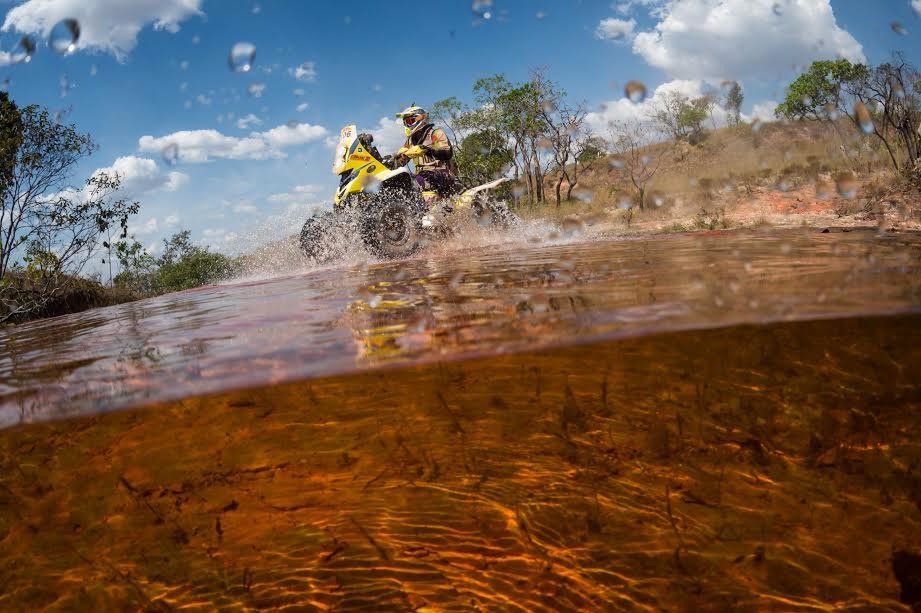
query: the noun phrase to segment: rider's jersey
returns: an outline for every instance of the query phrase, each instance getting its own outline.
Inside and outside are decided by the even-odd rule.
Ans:
[[[431,151],[419,157],[414,160],[417,172],[427,170],[444,170],[456,175],[453,159],[453,149],[447,136],[443,130],[435,128],[433,124],[428,124],[411,135],[405,142],[404,147],[419,145]]]

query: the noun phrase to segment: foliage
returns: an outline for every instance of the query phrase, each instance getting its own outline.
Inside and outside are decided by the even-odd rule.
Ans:
[[[164,253],[157,261],[157,268],[154,285],[157,291],[164,292],[176,291],[211,284],[231,274],[234,269],[234,262],[224,254],[210,252],[207,247],[200,247],[191,243],[189,230],[185,230],[175,234],[169,239],[164,239]]]
[[[667,150],[662,147],[649,147],[655,136],[655,127],[648,122],[613,122],[610,127],[610,139],[611,149],[615,156],[616,163],[623,168],[624,174],[631,184],[635,193],[635,201],[641,210],[645,209],[647,186],[656,174],[660,167]]]
[[[514,180],[520,183],[529,202],[537,203],[545,200],[544,186],[546,174],[551,167],[559,173],[556,178],[556,202],[561,202],[563,183],[567,185],[566,198],[570,199],[580,174],[590,164],[605,154],[604,141],[588,131],[586,123],[587,112],[583,104],[569,105],[564,94],[539,68],[524,83],[512,83],[504,76],[499,74],[479,79],[472,85],[476,107],[470,109],[453,97],[438,101],[431,107],[432,119],[443,125],[455,142],[457,163],[461,182],[471,185],[484,183],[511,171]]]
[[[838,113],[849,113],[853,105],[854,94],[859,85],[869,74],[869,68],[862,64],[855,64],[844,59],[814,61],[806,71],[795,79],[788,87],[785,99],[775,108],[775,115],[780,118],[795,119],[825,119]]]
[[[668,93],[652,112],[651,119],[661,131],[677,141],[684,141],[694,144],[701,142],[705,134],[704,129],[704,123],[712,107],[713,101],[708,95],[693,99],[678,92],[673,91]]]
[[[126,236],[129,217],[139,211],[139,204],[117,197],[121,186],[119,177],[100,173],[88,179],[81,190],[67,184],[77,163],[96,149],[90,136],[78,133],[75,127],[54,121],[46,110],[33,105],[19,109],[4,96],[0,101],[0,140],[5,156],[0,168],[2,191],[0,197],[0,262],[0,322],[21,317],[38,310],[68,287],[81,272],[100,244],[101,237],[114,233]],[[104,248],[109,246],[106,241],[101,241]]]
[[[839,115],[847,117],[858,130],[874,136],[885,148],[895,169],[910,174],[921,159],[921,93],[918,88],[921,78],[921,72],[897,53],[891,61],[872,67],[843,60],[813,62],[807,71],[798,77],[790,84],[786,98],[775,111],[778,116],[790,119],[830,119],[837,130],[837,125],[834,121]]]
[[[156,288],[157,261],[143,247],[140,243],[132,237],[131,240],[122,240],[115,243],[115,254],[119,264],[120,271],[114,278],[113,282],[116,287],[122,287],[146,295],[154,293]]]
[[[727,111],[728,119],[728,125],[733,126],[738,125],[741,121],[741,108],[744,101],[744,96],[741,85],[736,81],[731,81],[723,103],[723,108]]]

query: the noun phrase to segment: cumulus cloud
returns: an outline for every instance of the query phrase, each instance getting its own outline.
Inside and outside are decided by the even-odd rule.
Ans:
[[[674,80],[660,85],[642,102],[636,104],[627,98],[622,98],[604,103],[600,111],[589,113],[585,120],[596,134],[607,135],[611,122],[628,122],[647,121],[662,104],[668,95],[674,92],[691,99],[707,95],[717,97],[706,122],[711,127],[722,127],[728,124],[728,112],[718,103],[721,93],[699,80]],[[777,106],[777,101],[765,101],[755,104],[750,115],[742,114],[741,119],[748,123],[756,118],[763,122],[774,120],[773,109]]]
[[[246,116],[239,118],[236,123],[236,125],[239,129],[246,130],[251,129],[252,127],[261,125],[263,122],[260,118],[255,115],[251,113]]]
[[[80,25],[81,32],[77,47],[81,49],[98,50],[112,53],[121,61],[136,46],[138,33],[148,24],[152,24],[154,29],[175,32],[179,30],[179,24],[190,16],[202,15],[201,0],[95,0],[29,0],[9,10],[2,27],[3,31],[16,30],[46,38],[56,23],[66,18],[76,19]]]
[[[240,214],[252,214],[258,212],[258,208],[256,206],[252,201],[248,200],[241,200],[233,204],[232,208],[233,212]]]
[[[662,69],[674,78],[710,80],[755,78],[776,76],[778,71],[804,65],[815,59],[840,57],[855,61],[865,62],[862,47],[852,35],[838,25],[829,0],[788,0],[775,12],[776,0],[669,0],[653,12],[659,20],[652,30],[636,33],[633,42],[633,51],[641,56],[651,65]]]
[[[402,146],[406,139],[404,128],[400,119],[387,117],[381,117],[376,126],[370,130],[374,138],[374,144],[380,151],[384,155],[394,152]]]
[[[321,139],[328,134],[324,127],[303,123],[291,123],[282,125],[264,132],[252,132],[249,136],[243,137],[228,136],[214,129],[183,131],[176,132],[160,137],[146,135],[139,138],[139,150],[143,152],[163,152],[166,148],[177,147],[179,161],[191,163],[202,163],[217,159],[250,160],[279,159],[287,156],[281,149],[293,146],[301,145]]]
[[[163,225],[168,228],[177,226],[180,222],[180,218],[175,214],[171,214],[164,219]]]
[[[155,217],[151,217],[145,222],[138,224],[133,224],[128,226],[128,232],[129,236],[140,237],[146,236],[157,233],[159,230],[159,223]]]
[[[307,82],[313,82],[316,80],[317,74],[314,61],[306,61],[298,66],[289,69],[289,73],[297,80]]]
[[[321,186],[310,184],[295,186],[292,190],[288,192],[270,195],[267,200],[272,203],[302,203],[314,198],[321,189]]]
[[[162,191],[172,192],[177,190],[189,181],[189,176],[178,171],[164,172],[153,159],[131,156],[117,158],[111,166],[98,169],[93,173],[94,176],[104,173],[110,175],[116,175],[121,179],[122,188],[126,194],[134,197],[153,192]]]
[[[623,20],[615,18],[606,18],[601,21],[597,27],[595,32],[595,36],[600,39],[619,40],[630,39],[633,35],[636,23],[635,19]]]

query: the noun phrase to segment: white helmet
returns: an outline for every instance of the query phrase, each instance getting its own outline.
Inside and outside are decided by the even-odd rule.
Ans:
[[[425,125],[428,118],[428,114],[422,107],[411,105],[395,115],[403,120],[404,132],[407,137]]]

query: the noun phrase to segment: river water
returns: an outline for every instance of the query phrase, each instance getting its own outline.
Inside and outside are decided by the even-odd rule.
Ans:
[[[900,610],[910,598],[893,570],[893,554],[921,548],[921,237],[916,234],[801,230],[693,234],[450,251],[399,262],[344,266],[227,284],[0,330],[0,607],[5,609],[270,608],[412,610],[812,610],[839,607]]]

